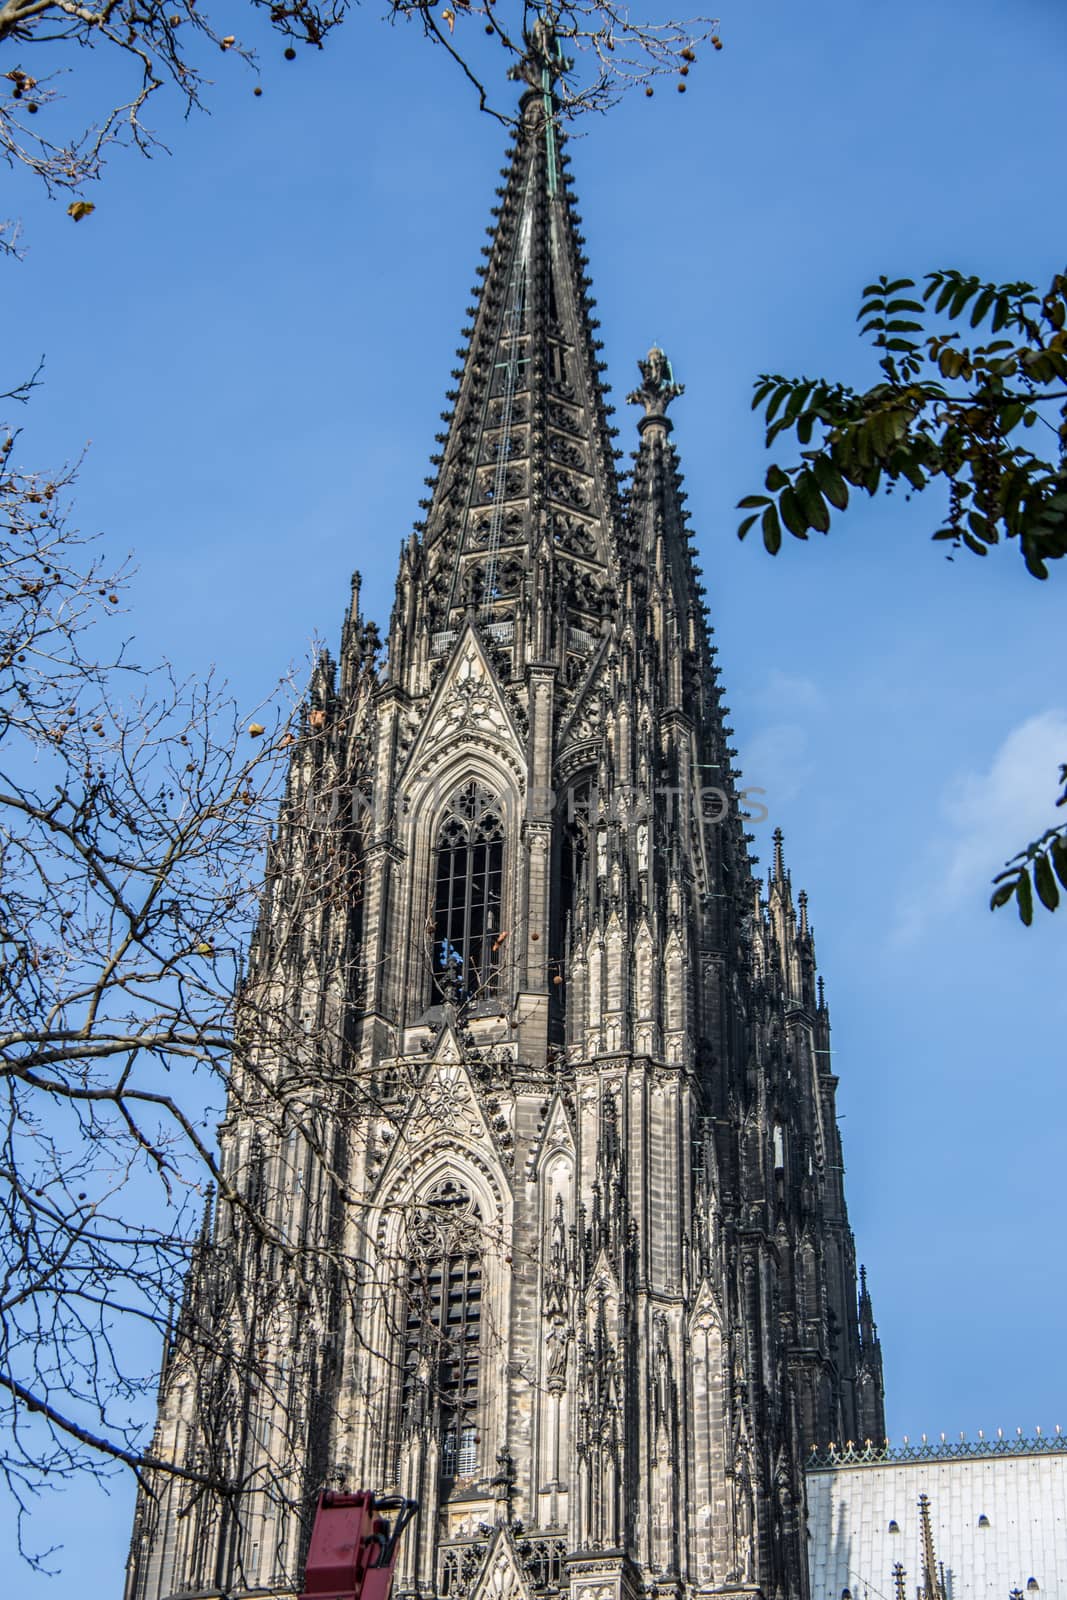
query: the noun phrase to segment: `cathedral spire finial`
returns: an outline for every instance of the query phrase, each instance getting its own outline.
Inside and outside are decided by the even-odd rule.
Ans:
[[[684,386],[675,382],[671,362],[659,345],[653,345],[645,359],[637,361],[642,377],[642,384],[627,396],[627,404],[642,404],[645,414],[639,423],[641,429],[653,421],[662,424],[669,430],[672,425],[666,416],[666,409],[674,399],[684,393]]]
[[[533,24],[524,31],[525,51],[519,61],[509,69],[509,78],[522,80],[532,89],[551,95],[556,80],[571,69],[573,62],[564,56],[555,27],[556,13],[550,6],[538,11]]]
[[[784,836],[782,828],[778,827],[774,830],[773,841],[774,847],[772,880],[780,882],[785,879],[784,856]]]

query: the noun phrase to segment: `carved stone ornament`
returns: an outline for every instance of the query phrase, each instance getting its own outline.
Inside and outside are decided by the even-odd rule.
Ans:
[[[545,16],[539,15],[525,35],[526,50],[519,63],[509,69],[509,77],[520,80],[536,90],[550,90],[557,78],[567,73],[574,63],[564,56],[553,25]]]
[[[482,659],[474,644],[470,643],[457,667],[451,688],[439,711],[443,726],[441,731],[453,734],[468,726],[475,726],[480,732],[490,728],[502,734],[508,732],[506,720],[498,699],[490,682]]]
[[[671,364],[664,351],[657,346],[653,346],[646,359],[637,361],[642,377],[642,384],[627,396],[627,404],[639,404],[643,406],[646,418],[664,418],[668,407],[673,400],[684,393],[684,385],[675,383]]]
[[[482,1129],[482,1122],[473,1103],[466,1074],[459,1065],[446,1065],[437,1076],[426,1083],[421,1093],[421,1117],[440,1128],[468,1138],[476,1138]]]

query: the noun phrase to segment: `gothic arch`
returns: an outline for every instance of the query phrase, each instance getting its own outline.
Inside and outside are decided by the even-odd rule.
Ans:
[[[450,754],[430,775],[420,774],[413,784],[402,825],[402,837],[408,851],[407,887],[402,919],[410,932],[408,994],[424,1002],[434,998],[429,980],[433,971],[433,955],[427,948],[426,929],[428,916],[434,917],[439,837],[450,810],[468,786],[476,786],[500,816],[503,843],[499,909],[501,932],[508,932],[516,923],[520,875],[518,854],[523,811],[522,788],[513,770],[494,751],[465,747]],[[510,952],[506,941],[498,950],[502,970],[501,987],[507,988],[506,960]]]
[[[473,779],[456,788],[443,810],[431,840],[430,879],[431,897],[428,927],[432,941],[431,967],[440,994],[468,1000],[496,994],[505,957],[501,954],[508,935],[504,920],[505,900],[504,868],[506,839],[505,807],[491,789]]]
[[[425,1497],[438,1492],[437,1485],[448,1467],[440,1437],[428,1437],[414,1444],[406,1437],[412,1423],[407,1350],[410,1231],[421,1210],[442,1187],[452,1185],[468,1194],[476,1224],[479,1265],[480,1319],[478,1336],[481,1354],[477,1399],[472,1405],[480,1465],[491,1462],[505,1433],[506,1384],[501,1380],[510,1334],[507,1260],[510,1250],[511,1204],[502,1175],[480,1152],[458,1141],[453,1132],[445,1132],[403,1164],[380,1195],[368,1229],[378,1270],[371,1274],[370,1304],[374,1310],[369,1348],[377,1352],[378,1377],[374,1387],[381,1396],[381,1440],[374,1446],[381,1458],[372,1464],[386,1482],[398,1468],[401,1481],[414,1481],[414,1448],[423,1478],[420,1492],[428,1519],[433,1511]]]
[[[454,1132],[443,1132],[396,1173],[388,1189],[377,1198],[375,1225],[369,1231],[381,1250],[396,1244],[405,1211],[410,1211],[434,1185],[451,1177],[467,1184],[482,1209],[483,1220],[487,1228],[495,1227],[503,1237],[510,1224],[510,1195],[501,1173],[485,1157],[481,1150],[457,1138]]]

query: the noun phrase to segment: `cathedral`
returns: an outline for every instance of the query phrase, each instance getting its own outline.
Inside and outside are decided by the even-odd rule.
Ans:
[[[337,660],[320,659],[297,731],[238,1012],[238,1035],[213,1196],[165,1351],[152,1453],[176,1469],[144,1479],[131,1544],[125,1600],[297,1595],[315,1496],[329,1484],[407,1497],[420,1508],[401,1545],[394,1595],[439,1600],[805,1599],[809,1593],[804,1463],[815,1445],[884,1438],[881,1350],[845,1207],[828,1011],[803,892],[795,896],[778,833],[768,873],[757,874],[669,410],[683,392],[662,349],[638,362],[635,452],[625,471],[606,393],[584,243],[554,89],[563,64],[552,32],[538,23],[518,73],[521,95],[422,513],[402,552],[387,642],[361,614],[357,578]]]

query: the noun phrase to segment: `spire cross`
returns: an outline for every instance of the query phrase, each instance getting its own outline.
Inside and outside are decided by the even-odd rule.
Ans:
[[[659,421],[671,426],[666,418],[666,410],[673,400],[684,393],[684,385],[675,383],[671,362],[662,349],[654,345],[644,360],[639,360],[638,364],[642,377],[642,384],[627,396],[627,404],[640,404],[644,407],[645,415],[639,427],[650,421]]]

